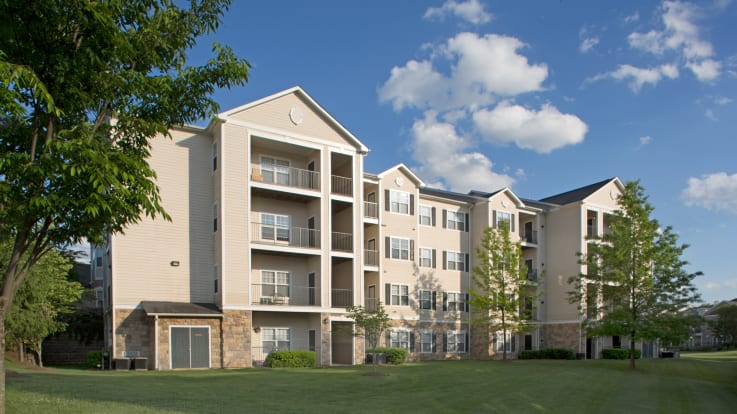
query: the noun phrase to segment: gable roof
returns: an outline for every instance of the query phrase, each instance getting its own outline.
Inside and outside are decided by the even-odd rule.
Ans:
[[[369,149],[365,145],[318,103],[299,86],[293,87],[263,98],[245,104],[217,114],[216,119],[225,120],[235,114],[291,94],[295,94],[304,99],[313,110],[324,117],[330,125],[347,138],[348,141],[355,145],[359,152],[368,153]]]
[[[469,203],[473,204],[479,199],[471,195],[449,191],[441,189],[427,187],[423,187],[419,189],[421,195],[425,195],[448,199],[465,203]]]
[[[425,183],[405,165],[402,163],[400,163],[376,175],[378,178],[382,178],[392,172],[396,170],[401,171],[411,178],[420,188],[425,187]]]
[[[490,193],[487,193],[475,190],[470,191],[469,195],[486,199],[489,199],[498,194],[503,193],[507,193],[513,200],[518,207],[524,206],[525,205],[523,201],[508,187],[503,188],[498,190]]]
[[[540,202],[563,205],[584,200],[592,194],[611,182],[616,180],[618,182],[620,181],[616,176],[599,182],[575,189],[539,200]],[[617,185],[621,186],[621,183]]]

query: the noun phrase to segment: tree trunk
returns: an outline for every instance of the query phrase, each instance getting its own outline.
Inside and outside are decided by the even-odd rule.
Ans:
[[[635,347],[634,332],[631,332],[630,341],[630,359],[629,368],[631,369],[635,369]]]
[[[5,328],[4,324],[5,320],[5,311],[2,306],[2,303],[0,303],[0,414],[5,414],[5,364],[4,366],[5,352],[6,341],[5,338]]]
[[[21,363],[25,362],[25,348],[22,339],[17,339],[18,354],[19,360]]]
[[[39,340],[37,344],[37,364],[39,367],[43,367],[42,356],[42,344],[43,340]]]

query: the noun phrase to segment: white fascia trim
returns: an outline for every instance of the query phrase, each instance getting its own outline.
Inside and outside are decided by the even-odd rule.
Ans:
[[[249,143],[250,144],[253,138],[258,138],[287,143],[316,150],[321,150],[323,145],[327,146],[331,144],[330,142],[315,138],[303,135],[288,133],[279,130],[266,127],[259,125],[236,121],[232,121],[231,124],[243,127],[248,129]],[[315,142],[319,142],[319,144],[315,144]]]
[[[376,175],[381,179],[387,175],[397,170],[404,172],[407,175],[420,187],[424,187],[427,185],[403,163],[400,163]]]
[[[456,205],[457,206],[468,208],[470,209],[474,204],[474,203],[440,197],[441,196],[429,195],[420,193],[419,198],[422,200],[426,200],[439,202]]]

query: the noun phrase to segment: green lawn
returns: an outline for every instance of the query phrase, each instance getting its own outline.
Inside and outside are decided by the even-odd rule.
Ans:
[[[260,369],[159,372],[106,372],[65,369],[31,371],[9,364],[8,368],[19,374],[7,377],[7,413],[241,413],[278,413],[282,412],[317,413],[347,412],[364,413],[447,413],[498,412],[549,413],[602,412],[722,413],[733,412],[737,406],[737,352],[712,354],[710,358],[694,358],[695,353],[673,360],[638,361],[638,370],[627,370],[627,361],[485,361],[431,362],[379,368],[386,375],[382,377],[364,375],[371,367],[349,367],[314,369]]]

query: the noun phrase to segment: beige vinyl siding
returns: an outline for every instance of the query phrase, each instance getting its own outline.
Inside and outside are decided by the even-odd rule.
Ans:
[[[228,189],[222,196],[221,202],[225,209],[222,226],[224,251],[224,261],[222,265],[222,272],[225,278],[224,303],[225,307],[244,305],[249,302],[249,288],[247,275],[249,267],[248,240],[248,176],[247,171],[249,146],[247,141],[248,131],[244,128],[226,123],[223,128],[224,136],[221,140],[220,144],[224,158],[223,181],[224,188]]]
[[[217,142],[217,169],[212,172],[213,188],[213,201],[218,203],[219,216],[222,216],[223,209],[222,200],[221,182],[223,178],[223,162],[222,139],[222,129],[225,125],[221,125],[214,129],[213,138],[213,142]],[[217,266],[218,278],[218,290],[215,296],[215,302],[218,307],[222,307],[223,293],[224,286],[223,282],[224,274],[222,264],[222,231],[214,236],[213,245],[213,252],[214,262]],[[214,291],[214,282],[213,289]]]
[[[328,121],[312,110],[308,102],[302,99],[295,94],[289,94],[247,109],[231,116],[232,120],[257,124],[274,129],[282,130],[289,134],[312,136],[326,141],[354,147],[343,135],[330,125]],[[304,116],[303,121],[296,126],[289,117],[290,110],[294,107],[300,108]]]
[[[563,207],[548,214],[545,227],[547,247],[545,263],[545,309],[548,321],[564,321],[577,320],[579,316],[577,305],[568,303],[568,293],[574,287],[568,283],[568,278],[580,272],[580,267],[577,262],[577,252],[581,251],[585,229],[585,218],[582,214],[581,205],[577,203]]]
[[[319,263],[307,257],[287,257],[270,254],[257,253],[253,253],[252,258],[251,279],[254,286],[262,284],[262,270],[286,272],[290,273],[290,287],[292,290],[290,296],[299,297],[302,305],[306,304],[308,277],[308,273],[315,273],[315,285],[316,292],[315,296],[319,297],[318,293],[322,288],[322,281]],[[258,288],[253,291],[258,292]],[[255,301],[259,298],[253,298]]]
[[[617,208],[617,204],[616,197],[622,193],[619,189],[615,183],[611,182],[606,185],[595,192],[585,199],[587,204],[589,203],[598,206],[611,206],[613,210]],[[610,197],[613,190],[615,198]]]
[[[211,138],[185,131],[173,130],[171,139],[159,138],[152,140],[152,154],[149,163],[157,173],[156,183],[159,187],[163,206],[171,218],[171,223],[159,217],[153,220],[146,218],[126,229],[125,234],[114,235],[113,261],[115,265],[113,277],[115,282],[114,299],[116,306],[135,306],[142,300],[178,301],[214,303],[212,277],[213,253],[212,210],[213,204],[212,155]],[[171,261],[179,261],[179,267],[170,266]]]

